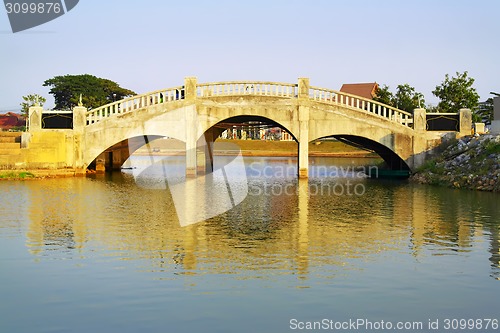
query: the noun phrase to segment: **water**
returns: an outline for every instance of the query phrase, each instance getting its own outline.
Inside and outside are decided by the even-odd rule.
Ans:
[[[196,224],[181,228],[169,189],[153,190],[136,185],[132,172],[108,175],[104,177],[0,182],[0,332],[288,332],[314,321],[326,319],[339,323],[359,319],[375,322],[421,322],[423,326],[408,331],[428,332],[429,321],[437,321],[443,331],[446,319],[500,319],[500,212],[498,195],[415,185],[407,182],[377,181],[361,178],[351,161],[326,158],[311,158],[311,177],[308,183],[294,179],[294,158],[245,158],[248,169],[248,197],[232,210]],[[359,192],[347,194],[347,186]],[[491,327],[481,332],[499,332]],[[358,331],[371,331],[363,326]]]

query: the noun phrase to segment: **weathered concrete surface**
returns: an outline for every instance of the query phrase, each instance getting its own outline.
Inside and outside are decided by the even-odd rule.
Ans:
[[[32,132],[24,139],[28,141],[23,143],[30,148],[19,148],[16,154],[10,155],[0,153],[0,163],[1,169],[18,170],[46,170],[67,169],[74,170],[73,162],[74,158],[73,131],[69,130],[48,130],[42,131]]]

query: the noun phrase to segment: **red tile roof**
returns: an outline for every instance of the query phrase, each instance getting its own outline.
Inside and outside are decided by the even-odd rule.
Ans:
[[[340,91],[358,96],[369,99],[373,99],[376,95],[376,89],[378,88],[378,84],[375,82],[371,83],[361,83],[347,84],[343,84],[340,90]]]
[[[25,120],[24,116],[12,112],[8,112],[7,114],[0,115],[0,129],[4,130],[8,130],[14,127],[23,126],[25,126]]]

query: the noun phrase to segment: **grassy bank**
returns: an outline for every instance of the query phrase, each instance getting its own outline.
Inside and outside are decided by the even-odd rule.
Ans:
[[[500,192],[500,135],[495,136],[491,135],[484,135],[479,137],[464,137],[449,145],[440,156],[428,161],[420,168],[416,172],[412,177],[413,180],[420,183],[476,190]]]
[[[74,170],[68,169],[41,169],[39,170],[0,170],[0,180],[31,180],[36,179],[59,178],[64,178],[78,176],[84,176],[80,174],[75,174]]]
[[[21,180],[28,179],[32,179],[37,177],[33,174],[33,173],[25,171],[9,171],[5,172],[0,172],[0,180],[15,179],[23,179]]]

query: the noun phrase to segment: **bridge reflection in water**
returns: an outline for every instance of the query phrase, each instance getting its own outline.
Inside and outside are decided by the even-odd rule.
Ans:
[[[262,189],[261,195],[250,195],[239,205],[230,211],[195,225],[180,227],[169,190],[154,191],[137,187],[130,175],[114,173],[103,178],[89,179],[63,179],[29,183],[29,196],[25,205],[29,220],[27,243],[30,252],[37,258],[57,253],[62,256],[85,258],[99,252],[110,258],[136,260],[140,263],[140,269],[153,272],[159,279],[175,279],[179,276],[213,274],[230,275],[239,279],[276,279],[280,276],[297,277],[292,284],[304,288],[320,279],[329,279],[359,269],[359,263],[374,260],[383,255],[394,252],[414,256],[415,263],[435,255],[449,255],[471,251],[472,244],[486,240],[489,244],[491,276],[499,278],[500,246],[498,221],[494,224],[497,198],[487,193],[466,192],[397,183],[386,183],[354,178],[332,178],[303,180],[271,177],[266,179],[249,177],[249,187],[254,190]],[[347,181],[363,185],[366,191],[361,195],[323,195],[316,190],[316,185],[342,184]],[[287,193],[274,193],[263,190],[274,184],[289,186]],[[480,208],[475,209],[475,202],[481,202]],[[281,164],[294,163],[284,159]]]

